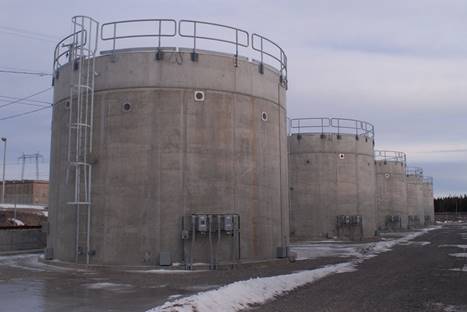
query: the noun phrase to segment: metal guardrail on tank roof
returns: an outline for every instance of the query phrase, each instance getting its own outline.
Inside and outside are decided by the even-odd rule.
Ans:
[[[433,183],[433,177],[429,176],[424,176],[423,179],[423,183],[430,184],[432,185]]]
[[[133,20],[124,20],[112,22],[108,22],[101,25],[101,34],[100,39],[103,41],[111,41],[112,47],[111,51],[105,51],[105,53],[110,53],[114,56],[119,52],[117,45],[118,41],[127,39],[142,38],[157,38],[157,42],[152,47],[156,53],[156,60],[161,60],[163,56],[162,46],[161,42],[162,38],[175,37],[189,38],[193,39],[191,58],[194,62],[198,61],[198,50],[199,40],[204,40],[229,44],[234,46],[234,66],[238,66],[239,48],[249,48],[251,43],[251,51],[260,52],[258,70],[262,75],[264,71],[265,60],[271,60],[279,66],[271,66],[278,70],[280,74],[280,82],[283,87],[287,89],[288,85],[287,70],[287,56],[281,47],[270,39],[255,33],[251,35],[245,30],[227,25],[194,20],[184,20],[177,21],[173,19],[135,19]],[[151,30],[142,34],[141,29],[148,26]],[[132,29],[124,29],[129,26],[136,27]],[[66,38],[75,36],[77,34],[72,34]],[[60,63],[58,67],[64,64]]]
[[[357,137],[362,136],[374,138],[374,126],[368,122],[352,119],[319,117],[321,118],[301,118],[289,119],[289,134],[318,133],[325,134],[334,133],[339,135],[342,134],[355,134]]]
[[[419,167],[407,167],[406,169],[406,173],[409,177],[409,175],[414,176],[423,177],[423,169]]]
[[[406,165],[406,154],[403,152],[395,151],[379,150],[375,150],[375,160],[380,161],[388,161],[401,162]]]

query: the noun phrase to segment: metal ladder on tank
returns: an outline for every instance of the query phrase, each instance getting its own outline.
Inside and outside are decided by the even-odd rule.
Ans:
[[[75,262],[89,264],[92,252],[90,246],[91,221],[92,203],[91,199],[92,173],[92,164],[90,157],[92,149],[95,69],[95,59],[97,48],[99,23],[90,17],[84,16],[76,16],[72,18],[73,28],[72,40],[69,46],[70,84],[67,161],[69,165],[67,172],[67,182],[73,185],[73,199],[66,204],[75,210],[76,221],[75,236]]]

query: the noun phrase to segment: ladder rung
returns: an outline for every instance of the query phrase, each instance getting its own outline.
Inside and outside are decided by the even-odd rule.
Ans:
[[[89,205],[92,203],[90,202],[67,202],[68,205]]]
[[[93,89],[91,86],[85,85],[73,84],[75,85],[71,85],[73,86],[71,87],[78,88],[88,89],[92,91]]]
[[[82,123],[72,123],[71,127],[74,128],[78,128],[78,126],[83,127],[91,128],[89,127],[92,127],[88,124]]]
[[[89,163],[83,162],[79,162],[73,161],[69,163],[74,166],[87,166],[91,167],[92,165]]]

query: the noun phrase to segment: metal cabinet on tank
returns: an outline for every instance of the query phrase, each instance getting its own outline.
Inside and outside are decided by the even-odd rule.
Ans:
[[[377,188],[376,192],[377,204],[377,225],[379,230],[396,230],[407,229],[408,218],[407,209],[407,187],[406,164],[406,154],[401,152],[393,151],[375,150],[376,178]]]
[[[303,240],[338,237],[356,240],[375,236],[376,226],[375,208],[376,204],[376,183],[374,153],[374,126],[363,121],[335,118],[302,118],[289,120],[288,150],[289,154],[289,186],[291,234],[291,239],[296,241]]]
[[[150,19],[106,23],[99,27],[96,21],[85,17],[75,17],[73,33],[57,45],[54,63],[54,94],[50,186],[50,232],[48,238],[49,257],[81,263],[123,265],[150,265],[182,262],[188,267],[195,262],[209,263],[213,266],[225,262],[274,258],[287,250],[289,235],[287,177],[287,130],[286,113],[287,59],[282,49],[268,38],[233,27],[198,21]],[[151,47],[118,49],[122,39],[132,39],[150,36],[157,44]],[[200,50],[202,42],[221,44],[231,53]],[[170,46],[173,36],[192,45],[187,48],[165,48],[161,43]],[[142,34],[134,30],[147,25],[152,32]],[[110,50],[98,50],[98,44],[110,44]],[[250,54],[259,61],[251,60],[238,54]],[[267,65],[266,60],[275,62],[276,66]]]

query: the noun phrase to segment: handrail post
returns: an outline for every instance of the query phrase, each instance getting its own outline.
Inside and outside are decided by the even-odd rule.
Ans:
[[[115,23],[112,25],[114,26],[113,29],[113,47],[111,61],[114,62],[115,62],[116,56],[115,50],[116,46],[116,32],[117,24]]]
[[[193,62],[197,62],[198,60],[198,54],[196,52],[196,43],[197,27],[197,23],[195,20],[193,23],[194,27],[193,32],[193,50],[191,54],[191,59]]]
[[[259,66],[259,70],[260,74],[264,74],[263,56],[263,37],[260,37],[261,54],[261,58]]]
[[[160,19],[158,22],[158,46],[157,51],[155,57],[156,60],[162,60],[163,56],[163,54],[161,50],[161,25],[162,21]]]
[[[235,62],[235,67],[238,67],[238,29],[235,30],[236,36],[236,47]]]

